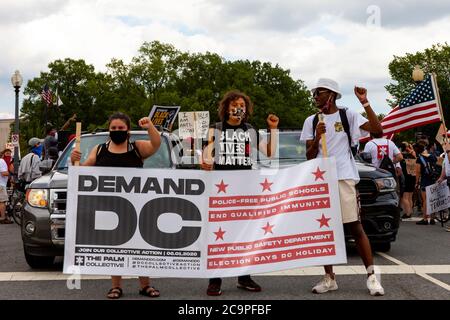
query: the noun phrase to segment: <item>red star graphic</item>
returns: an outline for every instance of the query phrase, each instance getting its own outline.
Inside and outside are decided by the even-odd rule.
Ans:
[[[218,187],[218,189],[217,193],[219,193],[223,191],[225,193],[226,193],[226,189],[228,186],[228,184],[224,184],[224,183],[223,179],[220,184],[216,184],[216,187]]]
[[[328,223],[329,220],[331,220],[331,218],[326,218],[323,213],[321,219],[316,219],[316,221],[320,222],[320,227],[318,228],[322,228],[323,226],[330,227]]]
[[[270,225],[268,221],[266,225],[267,226],[262,227],[262,228],[265,232],[265,234],[263,235],[265,235],[270,232],[271,233],[273,234],[273,230],[272,230],[275,225]]]
[[[318,169],[314,172],[311,173],[314,175],[315,175],[315,181],[319,180],[317,179],[322,179],[323,181],[325,180],[323,176],[326,171],[320,171],[319,167],[316,168]]]
[[[218,241],[220,239],[224,240],[223,236],[225,235],[223,234],[227,232],[225,231],[223,231],[220,226],[219,229],[217,232],[213,232],[216,236],[216,241]]]
[[[271,191],[271,189],[270,188],[273,183],[270,183],[267,179],[267,177],[263,183],[260,183],[260,186],[261,184],[263,188],[262,192],[264,192],[266,190]]]

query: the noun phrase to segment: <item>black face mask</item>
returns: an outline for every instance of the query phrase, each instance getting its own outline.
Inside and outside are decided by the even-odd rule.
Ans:
[[[109,135],[112,141],[116,144],[120,144],[126,141],[128,137],[128,132],[123,130],[117,130],[113,131],[110,131]]]

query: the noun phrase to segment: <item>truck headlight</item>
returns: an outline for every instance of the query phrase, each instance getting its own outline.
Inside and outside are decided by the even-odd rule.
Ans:
[[[44,189],[28,189],[27,192],[27,201],[30,206],[41,208],[44,208],[48,206],[48,190]]]
[[[381,178],[375,180],[379,191],[382,192],[388,192],[396,190],[397,184],[394,178]]]

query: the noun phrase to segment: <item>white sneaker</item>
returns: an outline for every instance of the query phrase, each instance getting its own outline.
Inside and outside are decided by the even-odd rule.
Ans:
[[[379,282],[375,274],[373,274],[369,276],[367,280],[367,287],[369,291],[370,295],[375,296],[383,296],[384,294],[384,290],[380,283]]]
[[[312,292],[315,293],[319,294],[324,293],[329,291],[333,291],[338,289],[337,283],[335,279],[332,279],[330,275],[328,274],[327,273],[317,285],[313,287]]]

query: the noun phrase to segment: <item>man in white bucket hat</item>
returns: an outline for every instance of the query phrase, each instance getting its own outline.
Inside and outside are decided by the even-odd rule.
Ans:
[[[356,185],[359,181],[359,177],[354,158],[352,147],[361,137],[366,136],[368,132],[382,134],[382,128],[376,115],[372,109],[367,99],[367,89],[355,87],[354,92],[359,101],[365,109],[368,119],[354,111],[336,107],[336,100],[342,97],[338,83],[334,80],[322,78],[318,80],[317,85],[311,90],[317,107],[323,119],[319,121],[318,114],[308,117],[304,123],[301,138],[307,145],[307,158],[311,159],[324,156],[321,143],[321,135],[325,134],[327,156],[335,156],[339,184],[339,191],[343,224],[348,226],[355,241],[360,255],[368,272],[368,278],[366,284],[370,294],[375,296],[384,295],[384,290],[374,273],[373,258],[370,244],[359,219],[359,207],[357,198]],[[324,266],[326,274],[323,279],[311,290],[315,293],[323,293],[338,289],[332,265]]]

